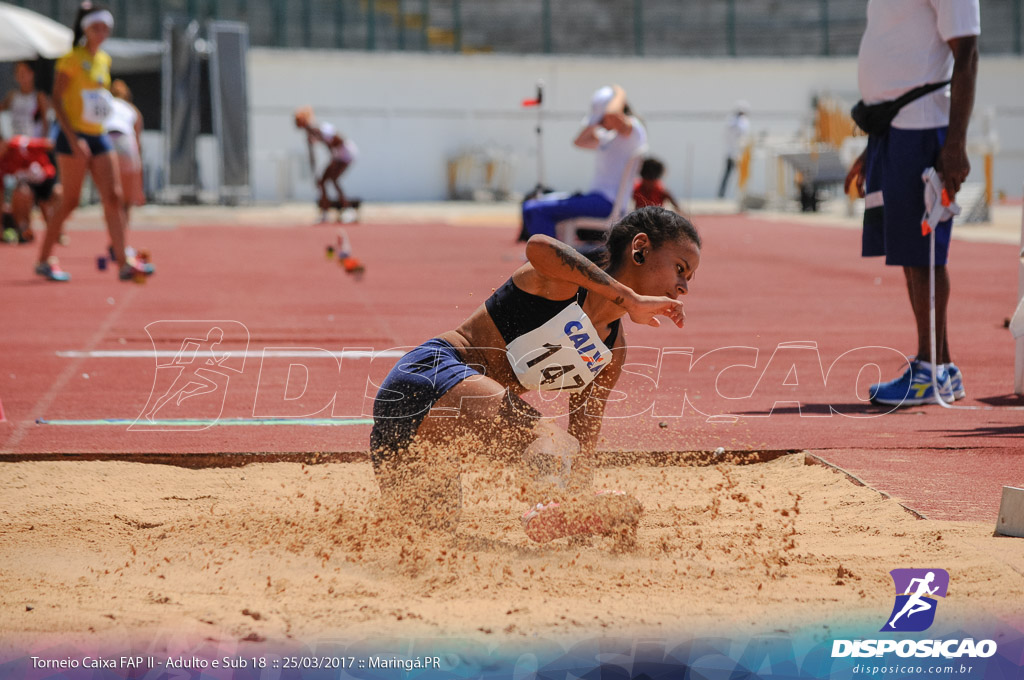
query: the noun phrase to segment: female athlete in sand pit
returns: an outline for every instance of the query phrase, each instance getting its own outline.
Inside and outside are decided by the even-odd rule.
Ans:
[[[621,372],[626,346],[619,319],[627,315],[636,323],[658,326],[660,315],[682,328],[684,316],[681,300],[700,262],[701,240],[688,219],[657,206],[633,211],[611,229],[606,242],[604,269],[561,242],[544,235],[533,236],[526,245],[527,262],[458,328],[430,340],[405,355],[388,374],[375,398],[371,454],[382,496],[383,510],[433,529],[455,529],[461,506],[460,463],[478,452],[516,465],[521,499],[532,505],[522,519],[528,537],[541,542],[567,536],[598,534],[634,535],[641,510],[639,502],[620,492],[592,490],[594,455],[607,397]],[[519,397],[529,390],[569,392],[570,417],[567,433]]]

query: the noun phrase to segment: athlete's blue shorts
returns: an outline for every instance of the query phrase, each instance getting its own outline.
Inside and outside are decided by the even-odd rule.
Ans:
[[[892,128],[884,135],[869,137],[865,160],[865,209],[863,222],[862,253],[864,257],[885,256],[887,265],[928,267],[929,263],[930,236],[922,235],[921,222],[925,212],[923,173],[928,167],[934,167],[945,139],[947,127],[933,129],[911,130]],[[952,224],[952,219],[939,224],[935,231],[935,265],[947,264]]]
[[[78,137],[86,141],[93,156],[101,155],[109,152],[113,150],[113,146],[109,136],[105,133],[98,135],[91,135],[75,132]],[[55,149],[58,154],[72,155],[73,151],[66,136],[62,129],[56,138]]]
[[[379,468],[382,462],[408,450],[416,431],[436,401],[458,384],[472,375],[481,375],[480,371],[465,363],[453,345],[442,339],[434,338],[413,349],[399,360],[386,377],[375,398],[373,411],[374,421],[370,439],[370,454],[375,468]]]

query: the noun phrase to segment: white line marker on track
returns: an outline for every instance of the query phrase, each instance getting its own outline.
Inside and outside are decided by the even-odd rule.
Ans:
[[[218,358],[228,354],[250,358],[319,358],[328,355],[338,359],[397,358],[404,356],[406,352],[401,350],[384,350],[380,351],[354,350],[331,351],[325,350],[248,350],[243,352],[227,349],[222,351],[214,352],[209,350],[190,352],[189,355],[198,358]],[[180,350],[101,350],[83,351],[70,350],[56,352],[57,357],[78,359],[85,358],[103,359],[118,358],[150,359],[175,358],[180,354]]]

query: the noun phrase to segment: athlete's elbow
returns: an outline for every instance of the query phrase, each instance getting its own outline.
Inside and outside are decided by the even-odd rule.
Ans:
[[[558,241],[550,236],[542,234],[534,234],[527,241],[525,252],[527,259],[532,263],[536,265],[538,259],[542,257],[545,253],[550,252],[556,245]]]

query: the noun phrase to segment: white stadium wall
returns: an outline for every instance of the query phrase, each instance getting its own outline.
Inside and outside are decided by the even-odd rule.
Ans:
[[[724,155],[724,120],[737,98],[750,101],[753,133],[795,137],[810,121],[812,96],[821,92],[856,100],[856,64],[853,58],[815,59],[658,59],[475,55],[252,49],[249,58],[253,192],[258,201],[307,200],[314,196],[303,137],[294,129],[291,116],[297,106],[312,105],[319,119],[329,121],[357,143],[361,156],[343,180],[347,191],[373,201],[435,200],[447,197],[447,159],[469,149],[491,147],[511,153],[516,162],[511,189],[523,193],[536,183],[535,109],[520,108],[520,100],[532,97],[537,79],[545,81],[543,144],[547,184],[561,190],[586,189],[594,166],[590,154],[571,145],[594,88],[612,82],[624,85],[634,108],[648,123],[651,152],[667,162],[666,185],[681,198],[713,197],[720,179]],[[1001,148],[995,163],[995,187],[1017,196],[1024,172],[1024,60],[1015,57],[982,57],[972,136],[981,135],[983,113],[993,111]],[[983,180],[982,158],[975,157],[971,181]]]

